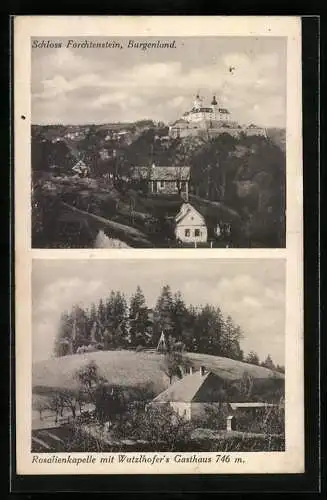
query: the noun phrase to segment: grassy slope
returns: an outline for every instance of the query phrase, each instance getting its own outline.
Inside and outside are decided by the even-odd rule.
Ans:
[[[33,392],[38,392],[42,388],[57,388],[74,389],[77,385],[74,374],[80,367],[92,360],[96,362],[101,372],[111,384],[129,387],[139,387],[151,384],[157,394],[168,387],[168,380],[161,368],[163,356],[157,353],[126,351],[101,351],[99,352],[67,356],[50,360],[38,362],[33,365]],[[188,357],[193,361],[193,365],[198,369],[201,365],[227,380],[240,379],[245,371],[256,379],[266,379],[274,373],[265,368],[225,358],[196,353],[189,353]],[[276,373],[277,378],[285,378],[282,374]]]

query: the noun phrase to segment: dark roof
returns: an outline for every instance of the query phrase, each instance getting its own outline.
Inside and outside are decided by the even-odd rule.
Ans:
[[[205,375],[201,375],[200,372],[195,372],[194,374],[187,375],[180,380],[170,386],[156,397],[153,402],[157,403],[170,402],[189,402],[195,399],[197,394],[207,378],[212,377],[217,378],[217,381],[219,381],[218,377],[210,372],[206,373]]]
[[[175,180],[188,181],[190,178],[190,167],[186,166],[160,166],[150,167],[140,166],[138,167],[134,167],[133,174],[133,178],[141,179],[156,180]]]

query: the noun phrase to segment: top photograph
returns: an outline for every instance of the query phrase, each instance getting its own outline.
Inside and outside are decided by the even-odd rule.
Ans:
[[[85,36],[76,38],[31,38],[31,180],[32,248],[165,248],[213,248],[286,248],[286,111],[287,37],[256,37],[136,37],[98,38]]]

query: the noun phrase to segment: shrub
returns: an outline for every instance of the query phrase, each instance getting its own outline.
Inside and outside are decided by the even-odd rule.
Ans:
[[[273,407],[269,407],[257,410],[254,417],[246,411],[238,412],[236,417],[237,423],[237,430],[256,433],[262,433],[268,435],[274,434],[275,435],[282,435],[285,431],[285,423],[284,408],[280,406],[275,406]]]
[[[193,428],[192,424],[187,421],[176,414],[169,404],[157,406],[149,405],[145,407],[141,402],[130,406],[119,426],[117,426],[115,430],[119,438],[128,438],[138,440],[148,441],[155,446],[164,446],[166,450],[173,451],[178,449],[191,439],[191,432]]]

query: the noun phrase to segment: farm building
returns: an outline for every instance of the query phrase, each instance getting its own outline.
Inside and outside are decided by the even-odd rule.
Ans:
[[[159,405],[169,403],[179,416],[183,417],[188,420],[190,420],[204,417],[208,405],[219,408],[222,400],[222,396],[220,391],[221,385],[221,380],[218,376],[211,372],[206,372],[202,367],[199,371],[186,375],[180,380],[174,383],[167,389],[161,393],[152,401],[152,405]]]
[[[148,184],[149,192],[155,194],[181,194],[186,199],[188,199],[190,175],[190,167],[186,166],[157,166],[153,165],[150,167],[146,167],[142,166],[134,168],[133,177],[134,180],[146,180]]]
[[[177,240],[188,243],[199,242],[207,242],[208,234],[206,222],[204,218],[192,205],[188,203],[184,203],[175,218],[175,236]]]
[[[209,408],[217,410],[223,406],[226,407],[231,415],[235,415],[239,410],[250,412],[253,417],[258,410],[272,406],[276,406],[276,402],[251,401],[252,397],[249,397],[250,401],[243,401],[239,403],[230,402],[239,398],[241,381],[236,379],[234,380],[227,379],[212,372],[201,366],[199,371],[195,371],[191,367],[190,372],[171,385],[164,391],[154,398],[152,405],[158,405],[169,404],[175,411],[179,415],[189,420],[198,419],[204,419]],[[276,385],[280,385],[281,379]],[[251,381],[252,385],[257,381]],[[268,381],[266,380],[267,385],[269,385]]]

